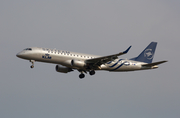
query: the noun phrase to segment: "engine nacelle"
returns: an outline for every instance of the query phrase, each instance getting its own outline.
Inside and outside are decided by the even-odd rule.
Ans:
[[[61,65],[56,65],[55,69],[56,69],[57,72],[66,73],[73,71],[72,69]]]
[[[86,64],[84,61],[76,60],[72,60],[71,62],[71,66],[74,68],[79,68],[77,69],[81,68],[83,68],[87,65]]]

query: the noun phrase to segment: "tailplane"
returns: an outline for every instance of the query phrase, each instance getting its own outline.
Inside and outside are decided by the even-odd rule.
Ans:
[[[156,48],[157,44],[157,42],[151,42],[143,51],[139,56],[131,59],[132,60],[143,62],[148,63],[152,63]]]

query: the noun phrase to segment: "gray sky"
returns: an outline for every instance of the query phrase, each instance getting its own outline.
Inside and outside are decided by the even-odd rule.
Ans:
[[[180,1],[176,0],[113,0],[109,1],[105,0],[93,0],[89,1],[81,0],[30,0],[26,1],[22,0],[0,0],[0,50],[1,54],[0,65],[0,114],[1,118],[66,118],[115,118],[119,117],[124,118],[180,118],[180,84],[179,63],[180,23]],[[101,55],[108,55],[123,51],[131,45],[133,46],[128,53],[120,58],[129,58],[137,56],[151,41],[157,41],[158,45],[154,61],[168,60],[169,62],[161,65],[158,69],[145,71],[112,73],[103,71],[97,72],[95,76],[87,76],[82,80],[78,79],[79,72],[75,71],[69,74],[57,73],[55,70],[55,65],[37,62],[34,69],[30,69],[31,63],[26,60],[23,60],[16,57],[16,53],[27,47],[35,47],[33,46],[62,49],[70,51]]]

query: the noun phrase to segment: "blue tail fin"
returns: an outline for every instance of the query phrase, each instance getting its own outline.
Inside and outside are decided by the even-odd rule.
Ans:
[[[144,50],[138,57],[131,59],[132,60],[143,62],[148,63],[152,63],[153,58],[155,53],[156,45],[157,47],[157,42],[151,42]]]

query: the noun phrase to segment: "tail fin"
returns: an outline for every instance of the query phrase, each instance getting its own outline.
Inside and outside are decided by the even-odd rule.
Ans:
[[[157,42],[151,42],[144,50],[139,56],[131,59],[132,60],[143,62],[148,63],[152,63],[153,58],[155,53],[156,45],[157,47]]]

